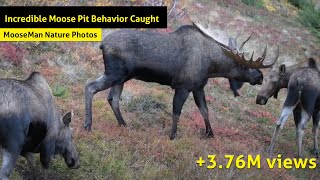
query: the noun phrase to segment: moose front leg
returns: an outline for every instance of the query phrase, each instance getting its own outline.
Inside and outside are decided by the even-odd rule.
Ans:
[[[319,120],[320,116],[319,118],[319,112],[315,112],[313,115],[313,127],[312,132],[313,132],[314,148],[314,153],[317,158],[319,157],[318,154],[319,154],[318,143],[317,137],[318,133],[318,128]]]
[[[173,111],[172,120],[173,118],[171,134],[170,139],[171,140],[175,139],[177,131],[177,125],[181,112],[183,106],[185,102],[188,97],[189,93],[189,91],[185,89],[177,89],[176,88],[175,93],[173,100]]]
[[[92,123],[92,103],[93,95],[98,92],[109,88],[112,86],[113,80],[114,79],[112,75],[108,76],[107,76],[104,74],[102,75],[94,81],[91,82],[86,85],[85,90],[85,119],[84,128],[88,131],[92,130],[91,129]]]
[[[205,124],[206,128],[206,136],[208,137],[212,137],[214,136],[212,130],[209,120],[208,114],[208,110],[205,98],[205,93],[203,89],[203,88],[195,90],[193,92],[194,99],[196,104],[199,109],[201,114],[204,119]]]
[[[271,142],[269,147],[267,151],[268,151],[269,155],[271,155],[273,153],[275,142],[280,132],[280,131],[283,127],[289,116],[292,112],[295,107],[296,106],[291,106],[289,107],[284,107],[282,110],[281,115],[278,121],[277,122],[275,130],[273,134]]]
[[[234,97],[240,96],[240,95],[237,90],[241,88],[243,86],[243,82],[235,80],[235,79],[228,78],[229,83],[230,87],[230,88],[234,94]]]

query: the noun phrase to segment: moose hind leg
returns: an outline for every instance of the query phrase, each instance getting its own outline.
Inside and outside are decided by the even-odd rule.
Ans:
[[[126,124],[121,114],[119,107],[119,102],[120,98],[123,88],[123,84],[121,84],[119,85],[113,86],[110,91],[107,99],[115,115],[118,122],[119,126],[126,126]]]
[[[307,88],[305,88],[301,93],[301,120],[296,128],[297,137],[298,155],[300,157],[302,157],[302,152],[303,146],[302,142],[304,134],[304,130],[306,127],[311,117],[312,114],[313,116],[313,135],[315,136],[317,132],[317,129],[314,128],[316,128],[319,121],[319,117],[317,117],[319,111],[315,111],[316,104],[317,98],[313,89]],[[314,137],[314,150],[318,149],[317,148],[317,141],[316,137]]]
[[[104,74],[100,76],[100,77],[93,81],[88,83],[85,88],[85,122],[84,126],[87,131],[91,130],[92,120],[92,103],[93,95],[98,92],[110,88],[113,84],[117,82],[118,79],[117,79],[115,75],[111,74],[107,76],[107,75]]]
[[[185,89],[176,89],[175,92],[173,100],[173,111],[172,120],[173,118],[171,134],[170,139],[171,140],[175,139],[177,131],[177,125],[181,112],[183,106],[185,102],[188,97],[189,93],[189,91]]]
[[[310,114],[312,114],[302,109],[301,116],[301,120],[298,125],[296,129],[297,139],[296,138],[298,150],[298,157],[301,158],[302,156],[302,151],[303,147],[302,146],[302,142],[304,134],[304,130],[306,127],[307,123],[309,120],[311,116]]]
[[[3,149],[3,158],[1,171],[1,175],[0,179],[2,180],[6,180],[9,179],[9,178],[12,173],[15,166],[17,160],[19,156],[19,153],[17,152],[11,152],[5,149]]]
[[[273,136],[269,147],[268,150],[269,153],[272,154],[274,149],[275,142],[280,132],[280,131],[283,127],[289,116],[292,112],[295,107],[296,106],[292,106],[290,107],[284,107],[282,110],[282,112],[280,117],[278,121],[277,122],[276,128],[273,134]]]
[[[213,133],[209,120],[208,114],[208,110],[205,98],[205,93],[203,89],[204,88],[193,91],[193,94],[195,102],[200,111],[201,114],[204,119],[205,124],[206,128],[206,133],[207,137],[212,137],[214,136]]]
[[[318,154],[319,156],[318,142],[317,138],[318,132],[319,116],[319,112],[315,112],[313,115],[313,129],[312,129],[314,144],[314,154],[317,158],[319,157]]]

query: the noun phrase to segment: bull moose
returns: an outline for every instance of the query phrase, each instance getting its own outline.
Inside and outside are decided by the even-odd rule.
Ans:
[[[174,139],[176,136],[178,120],[180,116],[182,108],[190,92],[192,92],[196,103],[204,120],[206,129],[205,132],[208,137],[214,137],[208,116],[208,110],[205,98],[204,86],[207,84],[208,78],[215,77],[225,77],[252,84],[256,84],[260,83],[263,77],[262,72],[258,69],[271,67],[275,63],[278,58],[279,52],[279,46],[275,58],[266,60],[267,47],[265,48],[261,57],[254,61],[252,55],[250,60],[247,60],[241,52],[235,51],[228,47],[228,43],[223,42],[211,31],[210,26],[196,22],[191,25],[186,25],[182,26],[172,33],[165,34],[153,32],[146,32],[134,30],[120,30],[109,34],[102,42],[100,49],[102,50],[105,70],[103,74],[95,80],[88,83],[85,88],[85,117],[84,128],[91,131],[92,121],[92,100],[94,93],[111,88],[110,92],[107,99],[113,111],[120,126],[127,126],[119,110],[119,101],[124,83],[132,78],[148,82],[156,82],[163,85],[167,85],[174,89],[172,124],[170,139]],[[264,61],[268,62],[266,65]]]
[[[19,155],[25,156],[34,173],[35,167],[33,153],[40,153],[40,160],[43,167],[47,169],[53,155],[58,154],[62,155],[69,168],[79,168],[79,160],[77,152],[72,141],[71,130],[69,126],[72,116],[72,112],[67,113],[63,118],[55,104],[53,96],[49,86],[45,79],[38,72],[34,72],[25,80],[18,80],[9,78],[5,79],[0,79],[0,143],[3,149],[3,158],[1,172],[1,180],[8,179],[14,168]]]
[[[265,105],[270,97],[273,96],[276,98],[280,89],[288,87],[290,77],[297,71],[304,68],[309,67],[314,65],[314,63],[318,64],[320,62],[315,59],[309,57],[309,59],[300,63],[291,66],[287,66],[284,64],[280,65],[279,68],[275,68],[270,71],[264,78],[264,80],[256,99],[256,103],[261,105]],[[312,114],[313,124],[313,130],[312,128],[314,143],[314,153],[318,158],[319,151],[317,143],[318,125],[320,115],[318,111]],[[298,103],[293,111],[294,116],[294,120],[297,125],[301,121],[300,117],[301,109],[301,105],[302,104]],[[268,150],[271,154],[273,151],[275,142],[276,138],[273,138],[271,145]],[[283,128],[283,124],[278,130],[276,127],[276,131],[281,131],[279,130]]]
[[[296,139],[298,147],[298,156],[301,157],[302,155],[302,142],[304,131],[311,116],[313,116],[313,123],[314,145],[314,152],[318,157],[318,147],[317,136],[319,120],[320,100],[320,72],[314,59],[310,58],[308,61],[309,63],[308,67],[304,67],[297,70],[291,75],[289,80],[288,87],[288,91],[286,99],[283,105],[282,111],[272,138],[270,146],[268,150],[270,154],[273,152],[275,141],[280,131],[283,127],[288,118],[289,115],[293,112],[297,135]]]

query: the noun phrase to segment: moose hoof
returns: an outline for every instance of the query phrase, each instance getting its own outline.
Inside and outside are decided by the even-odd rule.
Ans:
[[[176,138],[176,134],[170,136],[170,140],[174,140]]]
[[[267,153],[269,154],[270,157],[273,153],[273,148],[271,146],[267,149]]]
[[[84,125],[84,129],[89,132],[90,130],[91,132],[91,124],[89,124],[85,123]]]
[[[319,150],[317,149],[315,149],[313,153],[316,157],[317,158],[319,158]]]
[[[237,97],[241,95],[237,92],[238,93],[234,93],[234,97]]]
[[[126,127],[127,126],[126,123],[123,123],[119,124],[119,127]]]
[[[214,138],[214,136],[213,132],[208,132],[210,133],[206,133],[207,138]]]

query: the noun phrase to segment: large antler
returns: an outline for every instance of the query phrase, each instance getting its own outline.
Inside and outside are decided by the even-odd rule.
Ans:
[[[236,39],[230,38],[226,35],[223,31],[216,29],[210,27],[210,23],[209,21],[204,23],[199,20],[195,20],[197,21],[193,21],[193,24],[201,31],[205,34],[213,39],[220,44],[222,49],[226,55],[233,59],[233,60],[250,68],[254,69],[267,68],[273,66],[276,62],[279,56],[279,45],[278,48],[277,53],[275,58],[270,61],[266,60],[265,60],[267,52],[267,45],[265,48],[263,53],[261,57],[257,58],[254,62],[253,58],[254,52],[253,52],[251,57],[248,61],[244,56],[244,52],[239,52],[243,47],[249,40],[252,37],[253,33],[242,43],[238,49],[229,43],[229,40],[234,40],[236,46],[236,42],[241,33],[241,30],[236,37]],[[265,61],[269,63],[266,65],[264,64]],[[233,47],[228,47],[231,45]]]
[[[238,40],[238,39],[245,29],[243,26],[241,29],[237,34],[234,39],[235,39],[235,42],[239,41]],[[253,31],[250,36],[242,43],[238,49],[240,51],[243,47],[245,44],[245,43],[249,41],[253,34]]]
[[[195,20],[197,21],[193,21],[193,24],[202,32],[213,39],[220,44],[224,46],[228,46],[228,43],[229,39],[227,35],[222,31],[217,28],[211,28],[210,22],[200,22],[200,20]]]
[[[235,38],[230,37],[229,40],[228,46],[230,50],[236,50],[240,51],[242,49],[246,42],[248,42],[251,37],[252,37],[253,33],[243,42],[239,48],[237,46],[237,40],[240,34],[241,34],[241,30]]]
[[[235,61],[248,67],[254,69],[267,68],[273,66],[276,62],[279,56],[279,46],[278,44],[278,49],[275,58],[270,61],[266,61],[270,63],[266,65],[264,63],[266,57],[267,51],[267,45],[265,48],[263,53],[261,57],[257,58],[257,60],[253,61],[253,57],[254,51],[252,54],[250,59],[248,61],[244,56],[244,54],[245,53],[232,50],[229,49],[221,46],[221,47],[225,54],[231,58]],[[250,35],[249,39],[251,37]]]
[[[235,45],[237,45],[237,40],[243,31],[243,29],[237,34],[235,38],[230,38],[222,31],[217,28],[212,28],[209,20],[206,22],[201,22],[200,20],[197,20],[193,21],[193,24],[202,32],[213,39],[220,44],[224,46],[229,46],[230,44],[230,40],[233,40]],[[241,44],[241,45],[238,50],[241,50],[247,41],[251,38],[253,33]],[[232,46],[231,49],[237,48]]]
[[[242,49],[245,44],[245,43],[249,41],[253,34],[252,32],[251,34],[240,46],[238,50],[241,51],[239,50],[243,50]],[[240,34],[239,33],[239,35],[240,35]]]

